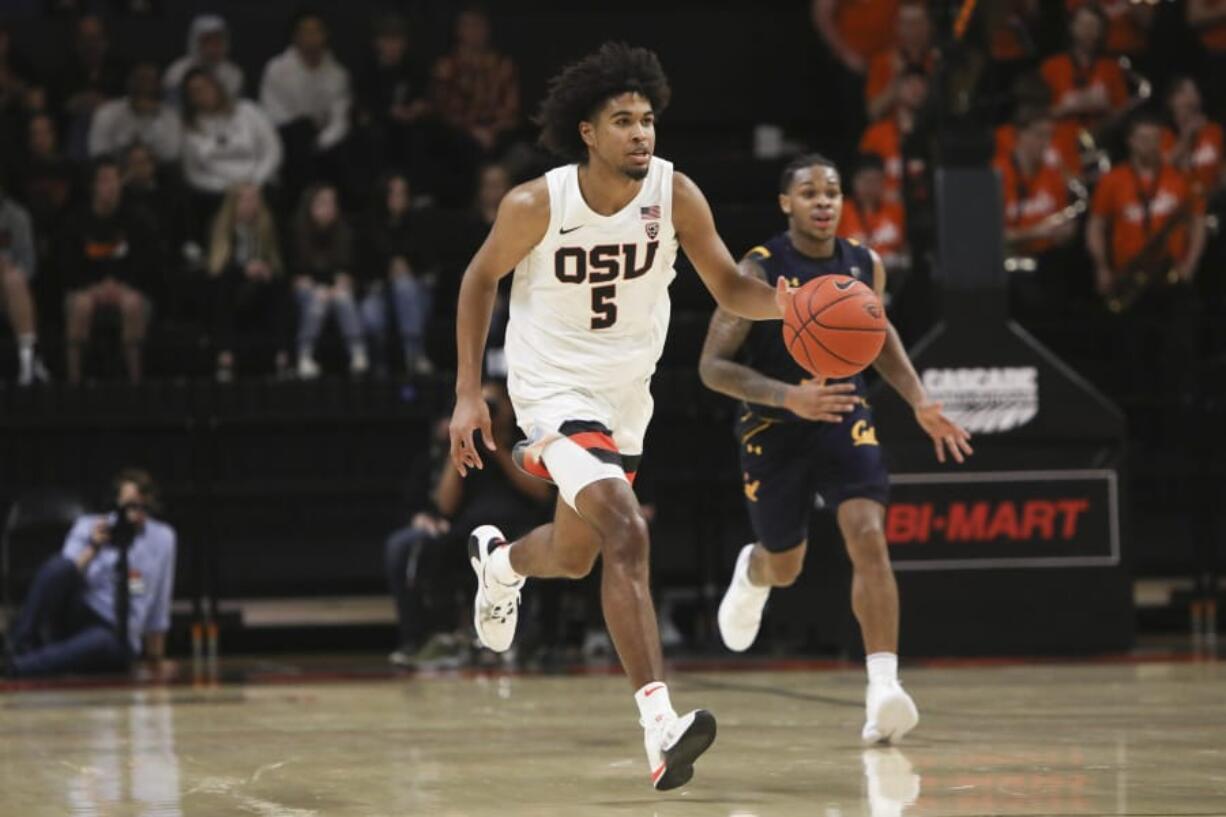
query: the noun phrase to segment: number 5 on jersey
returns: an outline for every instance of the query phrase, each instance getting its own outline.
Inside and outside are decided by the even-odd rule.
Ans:
[[[590,326],[592,330],[607,329],[617,322],[616,286],[613,282],[618,280],[629,281],[642,276],[651,268],[655,258],[659,241],[649,241],[645,248],[635,243],[599,245],[587,249],[580,247],[562,247],[555,252],[555,277],[562,283],[581,285],[591,284],[592,314]],[[644,258],[640,266],[637,260],[642,249]]]
[[[614,284],[594,286],[591,291],[592,301],[592,316],[590,325],[591,329],[604,329],[613,326],[617,321],[616,288]]]

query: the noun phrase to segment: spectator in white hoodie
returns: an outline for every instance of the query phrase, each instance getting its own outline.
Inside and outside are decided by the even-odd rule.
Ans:
[[[156,65],[149,63],[139,63],[128,73],[126,97],[103,102],[95,111],[89,128],[88,147],[90,156],[96,158],[101,156],[116,157],[137,141],[149,147],[159,163],[165,164],[178,159],[182,136],[180,119],[176,112],[161,101],[159,74]]]
[[[269,183],[280,167],[283,155],[281,141],[269,118],[259,106],[246,100],[232,101],[216,76],[207,70],[195,68],[188,71],[183,82],[184,117],[183,174],[195,202],[196,226],[202,230],[210,222],[223,195],[235,185],[250,182],[261,188]]]
[[[244,76],[242,69],[229,59],[229,33],[226,21],[219,15],[204,14],[196,16],[190,25],[187,42],[187,53],[169,66],[163,78],[163,85],[167,100],[178,105],[182,104],[181,93],[183,81],[190,70],[197,68],[208,70],[220,82],[230,99],[239,99],[242,95]]]
[[[324,178],[338,183],[343,181],[342,148],[349,133],[352,96],[348,71],[336,60],[328,46],[328,29],[319,14],[308,12],[300,15],[294,22],[291,44],[284,52],[270,60],[264,69],[259,100],[280,133],[286,148],[286,177],[294,184]]]

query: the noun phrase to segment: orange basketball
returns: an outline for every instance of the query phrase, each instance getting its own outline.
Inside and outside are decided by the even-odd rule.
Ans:
[[[783,338],[786,348],[799,365],[818,378],[844,378],[859,373],[875,360],[883,347],[887,330],[887,319],[881,301],[872,289],[853,277],[842,275],[825,275],[814,279],[795,291],[791,306],[783,320]]]

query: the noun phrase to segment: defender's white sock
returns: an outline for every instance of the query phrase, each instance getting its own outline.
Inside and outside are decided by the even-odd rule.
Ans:
[[[897,674],[898,658],[896,653],[886,652],[878,652],[866,656],[866,664],[869,682],[873,684],[890,684],[898,682]]]
[[[772,588],[770,585],[760,585],[753,582],[750,575],[752,561],[753,559],[751,550],[751,556],[744,561],[744,570],[735,570],[735,578],[746,591],[755,592],[761,596],[768,596]],[[740,564],[738,558],[737,568]]]
[[[36,341],[36,336],[31,333],[24,333],[18,336],[18,355],[20,370],[23,377],[28,377],[33,370],[34,356],[34,352]]]

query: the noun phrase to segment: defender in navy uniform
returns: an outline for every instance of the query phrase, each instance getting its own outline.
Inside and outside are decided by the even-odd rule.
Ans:
[[[861,377],[818,383],[791,358],[783,343],[778,321],[752,323],[718,309],[711,321],[700,364],[700,374],[707,387],[743,401],[736,427],[748,510],[758,541],[742,548],[718,614],[720,633],[727,647],[740,652],[754,643],[770,588],[791,586],[802,568],[810,513],[817,493],[834,509],[854,569],[852,604],[864,638],[869,680],[862,738],[869,743],[898,741],[919,722],[916,707],[897,679],[898,595],[883,531],[889,480]],[[853,275],[883,294],[886,270],[874,251],[836,236],[843,200],[839,173],[831,161],[813,154],[791,162],[782,175],[779,201],[789,229],[748,252],[740,264],[743,274],[774,284],[782,277],[795,288],[820,275]],[[874,368],[913,407],[918,424],[932,437],[938,462],[950,457],[960,464],[971,452],[968,433],[942,414],[941,404],[930,401],[892,325]]]

